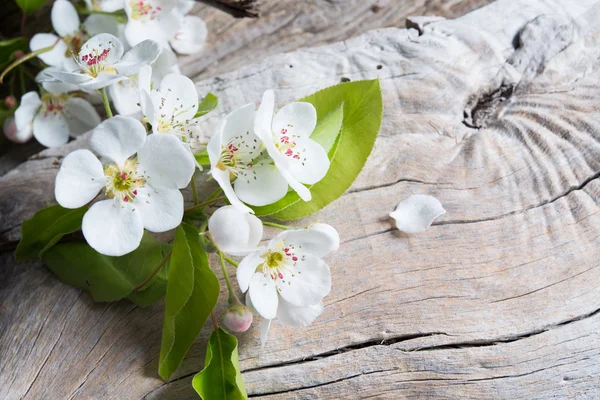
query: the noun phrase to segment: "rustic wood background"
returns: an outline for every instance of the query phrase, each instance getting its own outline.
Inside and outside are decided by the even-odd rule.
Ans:
[[[380,77],[386,109],[381,132],[367,166],[347,194],[305,222],[319,220],[335,225],[342,235],[342,248],[327,260],[332,268],[334,286],[322,316],[310,328],[299,331],[273,326],[266,349],[261,351],[256,327],[240,337],[241,365],[250,397],[268,399],[444,398],[491,399],[600,399],[600,216],[598,204],[600,193],[600,2],[589,0],[500,0],[455,20],[411,19],[410,29],[382,28],[348,40],[361,32],[383,26],[401,26],[408,14],[436,14],[454,17],[488,1],[316,1],[267,1],[260,21],[238,20],[201,6],[197,12],[208,21],[213,40],[205,55],[183,59],[185,73],[196,77],[199,93],[216,92],[222,99],[218,112],[204,122],[209,131],[227,111],[250,101],[256,101],[265,88],[276,88],[280,105],[338,81]],[[0,399],[194,399],[191,378],[202,366],[209,327],[202,333],[170,383],[161,382],[156,373],[162,323],[163,304],[142,309],[126,302],[95,304],[88,295],[62,284],[39,262],[16,265],[10,250],[0,254]],[[53,180],[63,155],[85,144],[85,139],[33,156],[0,178],[0,243],[7,251],[19,240],[19,224],[52,198]],[[448,211],[424,234],[409,236],[397,232],[387,214],[400,200],[414,193],[433,194]],[[329,42],[337,42],[328,46],[278,53]]]

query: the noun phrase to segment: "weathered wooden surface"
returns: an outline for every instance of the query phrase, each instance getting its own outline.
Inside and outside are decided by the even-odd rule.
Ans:
[[[339,228],[343,241],[340,251],[326,260],[332,267],[334,285],[323,314],[312,327],[299,331],[273,326],[266,350],[260,350],[256,328],[241,336],[241,364],[250,396],[265,399],[443,398],[498,399],[600,398],[600,249],[600,180],[600,63],[600,1],[501,0],[455,21],[413,22],[420,30],[383,29],[334,45],[282,55],[197,84],[200,92],[213,91],[222,97],[219,112],[206,121],[207,129],[215,126],[219,116],[239,105],[258,99],[265,88],[277,88],[280,105],[344,78],[381,78],[385,109],[383,127],[370,160],[349,192],[310,220],[323,220]],[[10,254],[4,253],[0,273],[0,398],[52,398],[177,399],[196,398],[189,382],[202,365],[208,329],[201,334],[172,382],[165,384],[156,376],[163,305],[140,309],[128,303],[94,304],[87,295],[61,284],[39,263],[15,265]],[[44,152],[0,179],[0,244],[19,239],[18,223],[51,198],[52,181],[61,156],[82,143],[75,142],[63,148]],[[387,215],[399,200],[415,192],[435,195],[448,211],[424,234],[409,236],[398,233]]]

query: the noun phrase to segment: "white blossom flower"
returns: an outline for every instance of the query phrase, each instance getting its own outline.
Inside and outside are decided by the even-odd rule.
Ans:
[[[198,120],[194,118],[198,109],[198,94],[194,83],[188,78],[182,75],[174,74],[168,74],[162,81],[159,88],[151,91],[143,90],[141,103],[142,111],[151,125],[154,133],[163,134],[171,134],[179,138],[192,151],[197,151],[202,146],[206,145],[204,137],[198,125]]]
[[[247,305],[252,307],[266,320],[277,318],[284,324],[291,326],[304,326],[311,323],[322,312],[322,299],[329,294],[331,287],[331,274],[328,265],[321,259],[336,247],[332,236],[317,230],[304,229],[284,231],[271,240],[267,247],[261,247],[244,258],[237,269],[237,278],[240,288],[244,292],[248,291]],[[268,327],[268,323],[262,327]]]
[[[104,12],[114,12],[120,10],[124,8],[124,0],[85,0],[87,6],[89,10],[99,12],[97,11]]]
[[[121,115],[131,116],[136,118],[141,119],[143,114],[140,106],[142,90],[150,91],[152,86],[158,86],[165,76],[172,73],[180,75],[180,71],[175,54],[169,49],[163,48],[157,60],[151,66],[146,66],[142,67],[137,75],[129,76],[129,80],[124,80],[108,87],[108,93],[117,112]]]
[[[115,18],[111,16],[98,14],[90,15],[82,26],[76,10],[72,3],[66,0],[57,0],[54,4],[51,13],[51,19],[54,30],[58,35],[50,33],[39,33],[33,36],[30,42],[30,50],[35,51],[46,47],[55,46],[52,50],[39,55],[40,59],[50,66],[58,67],[63,70],[70,71],[77,69],[77,63],[73,56],[78,54],[83,44],[93,35],[104,33],[116,34],[118,31],[118,24]]]
[[[80,70],[75,72],[59,71],[50,71],[46,73],[59,81],[79,86],[83,90],[91,90],[104,88],[137,74],[143,66],[152,64],[158,57],[160,53],[160,46],[152,40],[145,40],[137,45],[124,55],[124,50],[122,42],[111,34],[99,34],[90,39],[82,46],[77,58]]]
[[[95,129],[90,138],[90,147],[106,161],[105,165],[90,151],[85,149],[73,151],[64,159],[56,179],[55,196],[59,204],[66,208],[79,208],[90,202],[103,190],[108,199],[93,204],[84,216],[82,226],[83,234],[90,246],[102,254],[116,256],[127,254],[138,247],[143,235],[144,228],[152,232],[163,232],[177,227],[183,218],[183,197],[179,189],[187,185],[194,171],[194,158],[181,146],[176,138],[170,135],[147,135],[144,127],[139,121],[129,117],[117,116],[104,122]]]
[[[175,51],[184,54],[191,54],[201,50],[206,39],[207,31],[204,21],[197,17],[183,15],[190,10],[194,2],[187,0],[126,0],[125,5],[128,21],[125,34],[130,45],[135,45],[141,41],[149,38],[155,40],[164,47],[172,46]]]
[[[329,168],[330,162],[324,148],[309,137],[316,127],[317,119],[316,110],[312,104],[304,102],[297,102],[291,103],[279,110],[273,118],[274,104],[274,92],[270,89],[264,93],[261,104],[256,114],[254,130],[263,142],[269,155],[273,160],[277,168],[291,186],[304,201],[311,201],[311,192],[304,184],[312,185],[320,181],[326,174]]]
[[[46,85],[47,92],[42,94],[41,99],[37,92],[29,92],[22,97],[20,106],[15,112],[15,119],[18,137],[27,137],[33,134],[37,141],[47,147],[56,147],[67,143],[70,137],[75,137],[88,131],[100,124],[101,119],[93,106],[86,100],[74,94],[67,93],[70,87],[58,85]]]
[[[30,49],[34,51],[54,45],[54,47],[51,51],[40,54],[39,58],[47,64],[51,66],[55,66],[68,71],[74,70],[77,66],[71,54],[77,54],[83,45],[89,38],[88,32],[81,26],[79,17],[75,8],[72,3],[66,0],[56,0],[52,8],[51,17],[53,27],[58,36],[51,33],[39,33],[33,36],[30,42]]]
[[[222,252],[237,256],[246,255],[257,249],[259,243],[262,237],[263,227],[261,220],[255,216],[248,213],[244,212],[233,206],[224,206],[216,210],[209,219],[208,228],[212,238]]]
[[[422,232],[428,229],[436,218],[442,215],[446,212],[439,200],[431,196],[425,195],[412,195],[400,202],[394,211],[388,215],[396,220],[396,225],[399,230],[409,234],[413,234]]]
[[[220,185],[231,204],[246,212],[254,212],[249,208],[241,202],[243,201],[250,205],[261,206],[276,202],[287,194],[289,184],[265,152],[261,140],[254,132],[255,109],[253,104],[248,104],[232,112],[226,116],[220,127],[208,143],[207,150],[211,164],[211,175]],[[231,182],[234,178],[233,187]]]

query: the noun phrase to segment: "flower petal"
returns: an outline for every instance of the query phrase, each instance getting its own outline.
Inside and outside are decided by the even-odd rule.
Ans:
[[[139,168],[146,176],[148,182],[156,188],[185,188],[189,183],[195,170],[195,159],[176,137],[172,135],[160,134],[153,134],[148,137],[145,145],[138,153]]]
[[[86,74],[71,72],[67,72],[55,69],[48,69],[45,74],[52,77],[61,82],[79,87],[83,84],[92,80],[91,76]]]
[[[172,47],[178,54],[193,54],[201,51],[204,46],[208,33],[205,22],[200,18],[196,16],[187,16],[182,19],[182,24],[180,29],[170,41]]]
[[[66,0],[56,0],[52,8],[51,15],[51,19],[53,27],[56,33],[62,37],[68,36],[79,30],[80,22],[78,14],[72,3]]]
[[[138,44],[126,53],[119,62],[115,63],[114,66],[118,73],[122,75],[129,76],[138,74],[141,67],[152,64],[158,57],[161,51],[160,45],[156,42],[152,40],[144,40]]]
[[[99,14],[95,13],[88,16],[83,25],[85,29],[90,35],[94,36],[103,33],[108,33],[113,35],[118,38],[120,33],[120,24],[114,16],[103,14]]]
[[[277,315],[279,322],[284,326],[297,328],[301,327],[305,327],[313,323],[316,318],[323,312],[324,308],[322,302],[316,304],[303,307],[297,307],[284,300],[280,300]]]
[[[161,52],[159,56],[156,61],[152,65],[152,72],[151,79],[152,85],[157,89],[164,78],[169,74],[181,74],[181,71],[179,67],[177,57],[171,49],[167,47],[163,47]],[[150,91],[150,88],[146,89]]]
[[[339,234],[336,229],[332,226],[328,224],[320,223],[317,223],[310,225],[308,229],[313,231],[317,231],[323,233],[328,236],[332,243],[332,247],[330,251],[338,251],[340,244],[340,238]]]
[[[256,206],[262,206],[276,202],[285,196],[288,191],[288,183],[275,166],[271,164],[261,164],[253,167],[238,176],[234,182],[235,193],[245,203]]]
[[[269,276],[261,273],[255,273],[251,279],[249,287],[249,296],[254,307],[263,318],[272,319],[276,317],[278,304],[279,298],[278,300],[277,290],[273,281]]]
[[[263,262],[261,255],[266,249],[262,247],[256,250],[245,257],[240,263],[236,271],[236,275],[240,289],[243,293],[247,291],[249,287],[251,280],[254,275],[259,264]]]
[[[121,166],[125,160],[134,154],[143,147],[146,141],[146,131],[141,122],[131,117],[115,116],[116,117],[103,121],[93,132],[89,140],[90,146],[95,152]]]
[[[141,114],[141,110],[139,105],[140,101],[140,94],[137,79],[131,77],[130,79],[121,81],[108,87],[108,93],[112,101],[112,103],[119,115],[132,116],[138,120],[137,116]]]
[[[15,112],[15,122],[17,130],[22,131],[26,131],[27,129],[31,129],[34,118],[37,113],[42,105],[41,100],[37,92],[29,92],[22,96],[21,101],[19,106]]]
[[[91,206],[84,216],[82,223],[82,230],[85,238],[89,245],[97,251],[102,254],[110,256],[121,256],[131,252],[139,246],[144,232],[142,220],[139,213],[129,207],[123,206],[116,200],[112,199],[98,202]]]
[[[124,80],[128,79],[125,75],[113,74],[102,72],[97,75],[97,77],[90,80],[84,82],[79,85],[82,90],[87,91],[91,91],[104,88],[117,83]]]
[[[273,319],[266,319],[264,318],[260,321],[259,326],[260,332],[261,348],[264,348],[265,344],[266,344],[272,320]]]
[[[53,49],[37,56],[48,65],[61,67],[66,59],[67,46],[59,37],[53,34],[43,33],[38,33],[32,37],[29,46],[31,51],[35,51],[55,45]]]
[[[267,340],[272,320],[272,319],[261,318],[259,325],[261,348],[264,348]],[[248,291],[245,297],[246,306],[254,313],[258,313],[258,312],[252,303],[250,296]]]
[[[106,51],[105,55],[96,64],[103,65],[112,65],[119,61],[123,56],[124,50],[123,45],[119,39],[113,35],[106,33],[102,33],[93,37],[83,44],[78,56],[79,58],[79,62],[83,65],[88,64],[92,58],[94,58]]]
[[[312,197],[310,190],[296,179],[286,167],[282,166],[276,160],[276,165],[288,183],[297,194],[305,201],[311,201]]]
[[[61,167],[57,175],[55,183],[55,196],[58,203],[63,207],[72,209],[81,207],[93,200],[106,183],[102,164],[94,154],[86,149],[81,149],[72,152],[66,156],[62,162]]]
[[[319,258],[310,254],[304,254],[295,262],[293,267],[289,267],[287,271],[283,272],[283,278],[277,280],[277,288],[281,297],[295,306],[306,306],[320,302],[324,297],[328,295],[331,289],[331,273],[327,264]]]
[[[396,225],[399,230],[410,234],[419,233],[424,231],[429,228],[434,220],[446,212],[440,202],[434,197],[426,195],[412,195],[399,203],[394,212],[391,212],[389,215],[396,220]]]
[[[240,211],[249,213],[254,214],[254,210],[243,204],[239,199],[235,193],[231,184],[229,175],[229,171],[223,171],[217,168],[211,169],[211,174],[215,180],[219,184],[231,205],[237,207]]]
[[[288,166],[290,174],[301,183],[308,184],[314,184],[320,181],[327,174],[330,164],[327,154],[322,146],[308,138],[300,138],[296,140],[296,148],[293,150],[297,151],[298,159],[290,157]]]
[[[270,142],[272,143],[272,133],[271,128],[273,116],[275,98],[273,90],[268,90],[264,92],[261,103],[256,113],[254,125],[254,130],[257,136],[259,136],[265,143]],[[266,139],[271,138],[270,141]]]
[[[326,255],[336,247],[336,239],[334,235],[319,230],[307,229],[302,229],[300,230],[292,230],[284,231],[271,240],[271,244],[274,245],[283,239],[287,246],[293,246],[297,252],[304,254],[309,254],[320,258]],[[336,233],[335,229],[329,225],[323,224],[319,224],[317,225],[327,226]],[[337,244],[339,247],[339,235],[337,238],[338,243]]]
[[[96,110],[89,102],[81,98],[75,97],[71,97],[67,102],[64,109],[64,115],[68,122],[69,132],[71,136],[77,136],[87,132],[101,123],[101,119]]]
[[[51,112],[48,113],[40,112],[35,116],[33,123],[33,135],[37,141],[46,147],[57,147],[67,143],[69,138],[69,129],[67,120],[62,112],[55,113]]]
[[[133,203],[136,208],[139,212],[143,222],[144,228],[152,232],[164,232],[176,228],[182,221],[184,210],[184,200],[181,192],[177,189],[168,189],[156,190],[147,184],[145,187],[138,189],[138,193]]]
[[[198,94],[195,85],[190,79],[185,76],[177,74],[169,74],[161,81],[160,90],[151,91],[151,95],[154,107],[154,116],[168,123],[178,123],[193,119],[198,109]],[[153,128],[157,131],[157,125]]]
[[[262,237],[263,229],[262,222],[256,217],[233,206],[226,206],[218,209],[210,216],[208,225],[210,234],[220,250],[233,255],[246,255],[255,250]]]
[[[312,104],[304,102],[295,102],[287,105],[279,110],[273,119],[272,126],[272,133],[279,134],[283,129],[288,136],[301,137],[309,137],[315,129],[317,122],[317,113],[315,108]]]
[[[79,86],[66,83],[59,81],[53,80],[56,79],[52,77],[47,73],[50,71],[62,71],[57,67],[48,67],[41,71],[36,75],[36,81],[41,83],[42,87],[48,92],[55,95],[65,94],[66,93],[79,90]]]

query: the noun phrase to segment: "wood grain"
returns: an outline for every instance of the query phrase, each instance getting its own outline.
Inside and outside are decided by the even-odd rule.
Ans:
[[[325,312],[311,327],[298,331],[273,325],[266,349],[261,350],[256,327],[240,337],[240,360],[250,397],[270,399],[440,398],[493,399],[599,398],[600,250],[600,111],[596,105],[600,90],[600,1],[501,0],[456,20],[413,19],[409,29],[384,28],[337,44],[279,55],[196,84],[200,93],[215,92],[222,100],[217,112],[203,121],[209,134],[225,113],[245,103],[257,101],[265,88],[276,88],[279,105],[345,79],[381,78],[385,112],[382,130],[367,165],[348,193],[313,217],[297,223],[321,220],[336,225],[344,241],[339,251],[326,259],[332,268],[334,287],[325,301]],[[196,398],[189,381],[202,366],[209,328],[205,329],[170,383],[162,383],[156,375],[163,305],[140,309],[128,303],[96,304],[85,294],[59,283],[40,262],[15,265],[10,254],[3,254],[0,289],[0,398],[25,399],[188,399]],[[63,155],[84,144],[85,138],[58,149],[48,150],[0,178],[0,244],[9,245],[19,238],[18,224],[52,197],[53,178]],[[435,195],[448,212],[423,234],[408,236],[397,232],[387,214],[399,200],[416,193]]]

